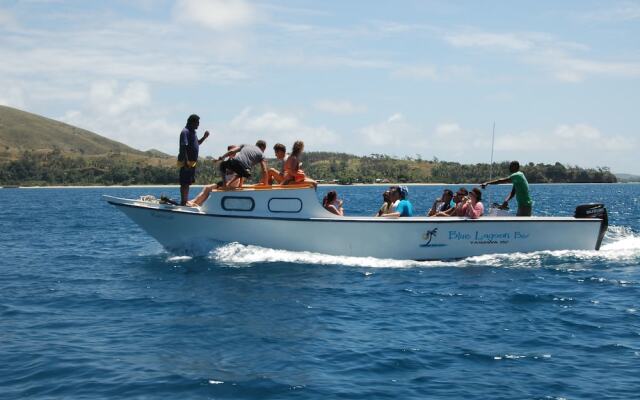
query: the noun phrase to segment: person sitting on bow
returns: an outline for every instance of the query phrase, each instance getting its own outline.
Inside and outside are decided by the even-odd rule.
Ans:
[[[283,185],[295,183],[308,183],[317,188],[317,181],[307,177],[301,168],[302,164],[300,160],[304,150],[304,141],[296,141],[293,146],[292,151],[284,164],[285,176],[282,183]]]
[[[235,146],[222,156],[217,159],[221,162],[219,167],[220,171],[223,176],[223,187],[226,188],[230,186],[227,180],[226,170],[232,171],[240,178],[247,178],[251,177],[251,171],[254,166],[260,164],[261,170],[262,184],[269,185],[269,178],[264,153],[266,146],[266,142],[262,140],[258,140],[255,146],[244,144],[239,146]],[[223,161],[226,157],[228,159]]]

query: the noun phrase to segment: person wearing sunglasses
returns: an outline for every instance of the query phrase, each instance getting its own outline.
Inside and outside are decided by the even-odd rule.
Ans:
[[[464,216],[472,219],[476,219],[482,216],[484,212],[484,207],[481,201],[482,197],[482,191],[478,188],[474,188],[468,193],[468,198],[464,204],[462,209]]]
[[[455,207],[455,204],[453,200],[453,192],[449,189],[444,189],[442,196],[436,199],[433,204],[431,208],[428,212],[428,216],[434,216],[439,213],[447,211],[451,208]]]
[[[468,192],[466,188],[461,187],[456,193],[453,198],[455,205],[456,206],[452,207],[445,211],[439,212],[434,215],[437,217],[463,216],[465,215],[462,209],[468,198]]]

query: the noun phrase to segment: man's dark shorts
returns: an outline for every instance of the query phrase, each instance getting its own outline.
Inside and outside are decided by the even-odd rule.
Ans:
[[[179,178],[181,187],[182,186],[188,186],[194,183],[195,183],[196,168],[182,167],[180,169],[180,176]]]
[[[530,206],[518,206],[517,211],[517,216],[527,216],[527,217],[532,215],[532,207]]]
[[[225,161],[220,164],[220,170],[223,177],[227,169],[232,171],[242,178],[251,178],[251,171],[243,167],[241,163],[237,160],[232,158]]]

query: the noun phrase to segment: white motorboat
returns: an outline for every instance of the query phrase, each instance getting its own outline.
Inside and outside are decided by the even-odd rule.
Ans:
[[[606,208],[601,204],[590,204],[578,206],[574,217],[518,217],[506,216],[472,219],[461,217],[410,217],[402,218],[337,216],[325,210],[318,201],[314,189],[306,186],[252,186],[230,191],[213,191],[202,207],[175,206],[140,200],[104,196],[105,200],[118,208],[172,253],[197,253],[210,250],[222,244],[233,242],[285,250],[314,252],[334,255],[421,260],[455,259],[486,254],[524,252],[547,250],[598,250],[608,225]]]

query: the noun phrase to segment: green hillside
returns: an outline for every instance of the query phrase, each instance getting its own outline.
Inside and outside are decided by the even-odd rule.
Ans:
[[[50,152],[55,150],[70,156],[98,156],[110,154],[118,154],[131,156],[135,158],[163,158],[167,156],[156,150],[145,152],[139,151],[117,141],[111,140],[92,132],[41,116],[5,106],[0,106],[0,160],[15,160],[25,151],[42,152]]]

